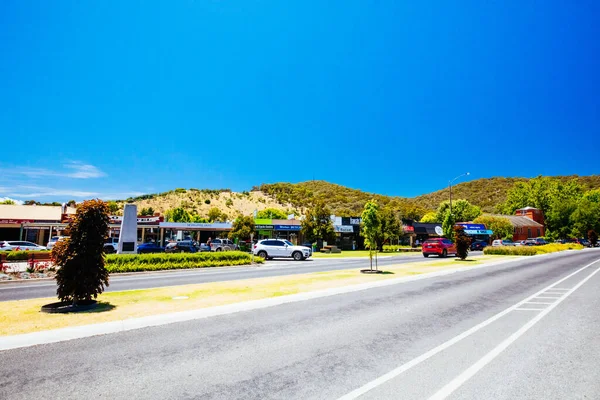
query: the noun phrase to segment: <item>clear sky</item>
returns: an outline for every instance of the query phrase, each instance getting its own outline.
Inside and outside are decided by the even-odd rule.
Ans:
[[[526,176],[600,173],[600,1],[354,1],[350,0],[254,1],[250,0],[112,1],[50,1],[4,0],[0,4],[0,197],[62,201],[97,196],[108,198],[169,190],[178,187],[249,189],[262,183],[319,179],[382,194],[412,196],[440,189],[459,173],[471,171],[470,179],[497,176]]]

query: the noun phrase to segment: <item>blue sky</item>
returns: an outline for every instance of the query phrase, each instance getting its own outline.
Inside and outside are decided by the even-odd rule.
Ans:
[[[108,198],[169,190],[178,187],[249,189],[261,183],[321,179],[377,193],[410,196],[441,189],[456,175],[470,170],[470,179],[495,176],[586,175],[599,173],[600,72],[600,3],[593,1],[491,1],[427,2],[367,1],[256,1],[248,0],[198,1],[18,1],[0,3],[0,130],[2,149],[0,160],[0,197],[63,201],[97,196]]]

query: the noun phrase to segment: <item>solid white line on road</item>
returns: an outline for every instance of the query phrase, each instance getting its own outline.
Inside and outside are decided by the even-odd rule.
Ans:
[[[560,296],[558,297],[549,297],[537,296],[534,298],[539,299],[551,299],[555,300],[560,298]]]
[[[580,272],[585,270],[600,260],[600,259],[586,265],[563,278],[555,282],[536,293],[486,320],[423,354],[374,380],[337,399],[340,400],[351,400],[356,399],[364,394],[389,381],[441,352],[501,318],[527,302],[535,298],[540,294],[556,285],[561,283],[572,277]]]
[[[543,308],[538,308],[540,309],[532,308],[516,308],[515,311],[542,311],[545,309]]]
[[[542,304],[546,305],[555,304],[552,302],[536,302],[531,301],[524,303],[527,304]]]
[[[562,291],[568,291],[572,289],[567,288],[554,288],[551,290]]]
[[[539,314],[502,342],[478,361],[433,395],[429,400],[441,400],[446,398],[461,386],[500,354],[520,337],[549,313],[580,287],[593,277],[596,273],[600,272],[600,267],[581,281],[570,290],[559,300],[545,309]]]

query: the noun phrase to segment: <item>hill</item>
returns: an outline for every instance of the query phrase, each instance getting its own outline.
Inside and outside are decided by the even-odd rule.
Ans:
[[[145,195],[117,202],[122,206],[125,202],[133,202],[140,208],[151,207],[157,212],[163,213],[175,207],[182,207],[192,213],[205,217],[211,208],[216,207],[233,219],[238,215],[251,215],[254,210],[262,210],[268,208],[280,209],[288,213],[300,214],[316,200],[324,200],[333,213],[339,216],[355,216],[361,213],[365,202],[375,198],[379,203],[399,210],[405,218],[419,218],[428,211],[436,209],[440,202],[449,198],[449,188],[411,198],[382,195],[363,191],[323,181],[308,181],[299,183],[285,183],[263,184],[247,192],[236,193],[228,189],[213,190],[185,189],[180,188],[165,193]],[[527,181],[529,178],[508,178],[494,177],[459,183],[453,187],[453,199],[463,198],[480,207],[487,212],[494,212],[497,205],[505,201],[508,190],[517,182]],[[581,176],[554,176],[562,181],[576,180],[586,190],[600,188],[600,175]]]

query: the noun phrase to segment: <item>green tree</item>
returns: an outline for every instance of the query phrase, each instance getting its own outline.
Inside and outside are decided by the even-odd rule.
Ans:
[[[192,222],[192,215],[188,211],[181,207],[170,209],[165,212],[165,217],[166,221],[171,222]]]
[[[332,222],[330,218],[331,212],[322,201],[317,201],[312,208],[307,210],[304,216],[301,229],[302,233],[307,240],[311,242],[323,240],[327,241],[334,238],[335,234]]]
[[[114,201],[110,201],[106,204],[108,204],[108,208],[110,213],[113,215],[120,209],[119,204]]]
[[[571,234],[579,238],[584,238],[589,230],[600,230],[600,204],[591,202],[586,198],[582,198],[577,203],[576,207],[569,217],[569,223],[571,227]]]
[[[444,237],[452,241],[454,241],[454,226],[456,222],[454,219],[454,214],[452,213],[447,212],[442,224],[443,234],[444,232]]]
[[[372,271],[372,251],[375,246],[376,249],[376,238],[381,229],[380,210],[378,203],[374,200],[370,200],[365,205],[361,217],[362,221],[361,228],[361,233],[364,238],[365,236],[365,244],[369,247],[370,267]]]
[[[454,227],[454,235],[456,246],[456,254],[461,260],[465,260],[467,258],[470,247],[471,242],[471,238],[464,232],[464,227],[459,225]]]
[[[1,206],[2,205],[15,205],[15,201],[14,201],[10,199],[6,199],[2,201],[0,201]]]
[[[277,209],[271,208],[267,208],[265,209],[257,212],[257,218],[260,219],[287,219],[287,215],[284,211]]]
[[[394,239],[398,239],[402,234],[402,224],[397,212],[388,207],[383,207],[379,213],[379,217],[380,225],[375,237],[376,244],[379,251],[383,251],[383,245],[386,241],[390,241]]]
[[[208,218],[210,222],[222,222],[226,221],[227,217],[227,214],[223,213],[220,209],[216,207],[212,207],[209,211],[208,214]]]
[[[197,214],[195,214],[191,216],[191,222],[196,223],[207,223],[210,221],[206,218],[204,218]]]
[[[459,199],[452,202],[452,212],[454,216],[454,222],[463,222],[472,221],[476,218],[482,214],[480,207],[473,205],[468,201],[463,199]],[[444,221],[447,215],[450,211],[450,201],[442,201],[439,206],[436,215],[436,221]]]
[[[493,232],[491,236],[491,240],[502,239],[512,239],[514,230],[513,226],[509,219],[505,217],[492,216],[488,215],[482,215],[473,220],[474,223],[479,224],[484,224],[488,230],[492,230]]]
[[[232,229],[229,233],[229,238],[233,240],[235,238],[244,240],[249,239],[251,235],[255,231],[255,227],[254,218],[251,216],[238,216],[233,223]]]
[[[154,214],[155,213],[153,208],[151,207],[147,207],[149,208],[142,208],[140,211],[140,215],[147,216],[153,216]]]
[[[437,223],[441,222],[437,220],[437,212],[429,212],[423,216],[420,221],[422,223]]]
[[[75,305],[82,300],[91,300],[103,292],[105,286],[109,284],[108,280],[109,276],[105,266],[103,248],[105,239],[108,235],[109,219],[108,205],[100,200],[89,200],[80,204],[75,215],[67,227],[71,237],[65,240],[57,242],[52,251],[52,258],[58,267],[56,278],[58,286],[57,293],[60,300],[64,302],[71,302]]]

